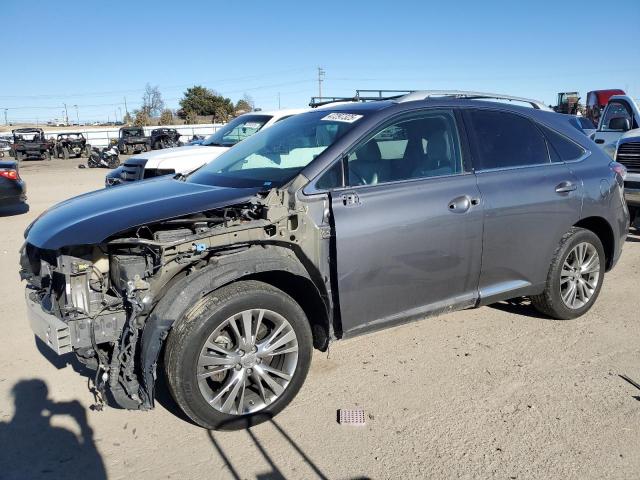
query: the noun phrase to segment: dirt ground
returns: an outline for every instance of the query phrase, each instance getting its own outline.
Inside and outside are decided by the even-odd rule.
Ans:
[[[0,219],[0,479],[72,478],[147,479],[174,478],[294,479],[429,478],[566,479],[640,478],[640,391],[618,376],[623,373],[640,382],[640,235],[637,230],[629,237],[619,265],[607,276],[598,302],[584,318],[561,322],[544,319],[528,306],[497,305],[447,315],[331,345],[330,354],[316,352],[306,384],[292,404],[272,421],[245,432],[207,432],[176,416],[166,398],[150,413],[110,409],[94,412],[86,378],[72,359],[41,354],[29,328],[18,273],[18,253],[24,228],[49,206],[68,197],[102,187],[106,170],[77,169],[78,160],[26,163],[21,172],[28,185],[29,211],[7,210]],[[337,408],[364,407],[367,417],[365,427],[341,426],[336,423]]]

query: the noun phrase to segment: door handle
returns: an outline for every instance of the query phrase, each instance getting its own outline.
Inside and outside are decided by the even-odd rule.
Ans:
[[[471,207],[479,205],[480,200],[476,198],[472,198],[467,195],[463,195],[455,198],[449,202],[448,206],[448,210],[453,213],[464,213],[468,211]]]
[[[595,143],[599,144],[603,144],[604,143],[604,139],[599,138],[594,140],[595,142]]]
[[[556,193],[568,193],[577,189],[577,185],[574,184],[568,181],[564,181],[557,185],[555,189]]]
[[[347,192],[349,193],[342,194],[341,197],[344,206],[347,207],[352,207],[359,206],[360,204],[359,196],[354,192]]]

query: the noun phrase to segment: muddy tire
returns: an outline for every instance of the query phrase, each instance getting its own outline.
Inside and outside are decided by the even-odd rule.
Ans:
[[[305,312],[288,294],[265,283],[251,280],[236,282],[221,288],[204,297],[174,324],[167,341],[165,355],[165,372],[169,389],[178,406],[197,424],[208,429],[231,430],[247,428],[271,419],[291,402],[301,387],[306,377],[312,356],[312,334]]]
[[[533,306],[542,313],[555,319],[562,320],[577,318],[587,312],[594,304],[600,292],[604,280],[605,266],[605,253],[601,242],[597,235],[590,231],[582,228],[573,227],[562,238],[552,260],[547,278],[544,292],[531,298]]]

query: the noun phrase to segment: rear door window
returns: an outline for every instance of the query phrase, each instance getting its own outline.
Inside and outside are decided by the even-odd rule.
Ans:
[[[475,170],[482,170],[528,166],[550,163],[550,159],[545,139],[541,132],[533,122],[522,116],[503,111],[491,110],[468,110],[467,115],[470,125],[471,136],[474,140],[476,151],[474,162]]]

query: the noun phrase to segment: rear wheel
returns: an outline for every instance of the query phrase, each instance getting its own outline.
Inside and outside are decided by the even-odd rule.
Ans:
[[[531,298],[533,306],[541,312],[557,319],[570,319],[578,317],[585,313],[592,307],[600,292],[604,278],[605,266],[605,256],[604,249],[600,240],[593,232],[581,228],[573,227],[562,239],[551,263],[544,292]]]
[[[166,344],[165,369],[170,391],[180,408],[195,422],[204,428],[231,430],[249,427],[272,418],[292,400],[301,387],[307,374],[312,354],[312,336],[308,321],[301,307],[287,294],[265,283],[254,281],[241,281],[226,286],[201,299],[173,327]]]

